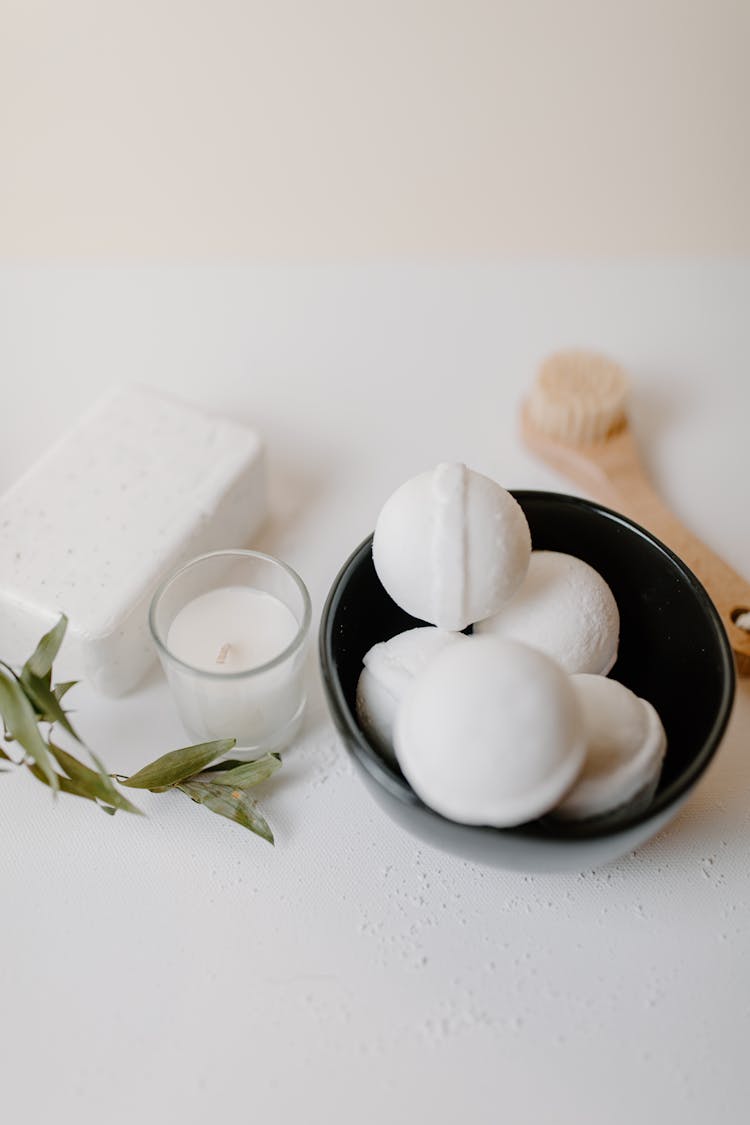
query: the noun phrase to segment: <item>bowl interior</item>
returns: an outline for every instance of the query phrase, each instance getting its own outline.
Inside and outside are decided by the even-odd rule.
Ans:
[[[514,491],[530,525],[533,549],[549,549],[577,555],[598,570],[610,586],[620,610],[621,630],[618,660],[610,675],[653,704],[666,728],[668,747],[659,788],[649,808],[632,813],[626,808],[591,821],[565,825],[543,819],[510,831],[559,838],[599,835],[617,831],[657,814],[689,788],[707,765],[720,740],[729,717],[734,691],[734,662],[722,624],[706,592],[689,569],[653,536],[621,515],[588,501],[556,493]],[[373,644],[422,623],[403,612],[385,592],[374,570],[370,538],[350,557],[334,584],[321,623],[321,659],[327,692],[335,719],[350,749],[373,777],[396,796],[409,803],[421,803],[396,766],[384,759],[365,737],[356,720],[355,693],[364,655]]]

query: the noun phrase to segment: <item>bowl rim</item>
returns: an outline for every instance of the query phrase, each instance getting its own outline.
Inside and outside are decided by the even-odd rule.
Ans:
[[[561,842],[592,838],[611,837],[654,819],[681,799],[694,785],[707,768],[720,744],[731,715],[735,692],[736,678],[733,654],[720,616],[703,585],[681,558],[649,531],[626,516],[595,501],[568,494],[545,490],[511,489],[510,493],[516,500],[549,501],[572,507],[584,508],[620,524],[658,549],[680,573],[692,590],[710,622],[719,644],[722,681],[722,692],[715,720],[701,747],[684,770],[654,798],[647,808],[629,816],[618,810],[595,820],[561,824],[542,818],[514,828],[499,828],[483,825],[464,825],[444,817],[421,800],[400,772],[387,762],[365,736],[346,701],[333,654],[333,621],[350,575],[360,564],[364,555],[371,551],[373,535],[367,536],[348,557],[333,582],[322,612],[319,631],[319,655],[324,686],[329,707],[350,752],[354,754],[358,762],[379,785],[403,803],[418,808],[431,818],[474,833],[524,836]]]

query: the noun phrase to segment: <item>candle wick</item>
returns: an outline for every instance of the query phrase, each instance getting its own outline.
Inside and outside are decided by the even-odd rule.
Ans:
[[[216,664],[224,664],[231,648],[231,645],[228,643],[224,643],[221,648],[216,659]]]

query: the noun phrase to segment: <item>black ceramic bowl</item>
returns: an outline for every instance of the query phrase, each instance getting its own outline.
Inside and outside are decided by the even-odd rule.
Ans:
[[[666,729],[668,746],[659,788],[646,810],[622,810],[595,820],[565,825],[541,819],[513,829],[467,826],[450,821],[423,804],[398,769],[380,754],[357,725],[355,694],[363,656],[372,645],[422,623],[403,612],[385,592],[374,570],[370,537],[353,553],[335,580],[324,609],[320,630],[320,654],[325,688],[333,718],[372,795],[397,823],[427,842],[467,859],[525,871],[579,870],[603,864],[632,850],[659,831],[682,805],[718,748],[730,715],[735,685],[733,657],[721,622],[706,591],[685,564],[652,535],[622,515],[583,499],[556,493],[521,491],[513,493],[528,519],[534,548],[561,551],[580,557],[597,569],[611,587],[620,611],[621,631],[618,661],[610,674],[654,705]]]

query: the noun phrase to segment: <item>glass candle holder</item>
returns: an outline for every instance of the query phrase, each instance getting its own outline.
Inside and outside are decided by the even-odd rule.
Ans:
[[[252,550],[221,550],[198,557],[167,577],[156,591],[149,612],[150,629],[183,725],[195,742],[234,737],[246,757],[283,748],[293,739],[299,728],[305,706],[304,661],[311,620],[311,606],[308,591],[299,576],[281,560]]]

